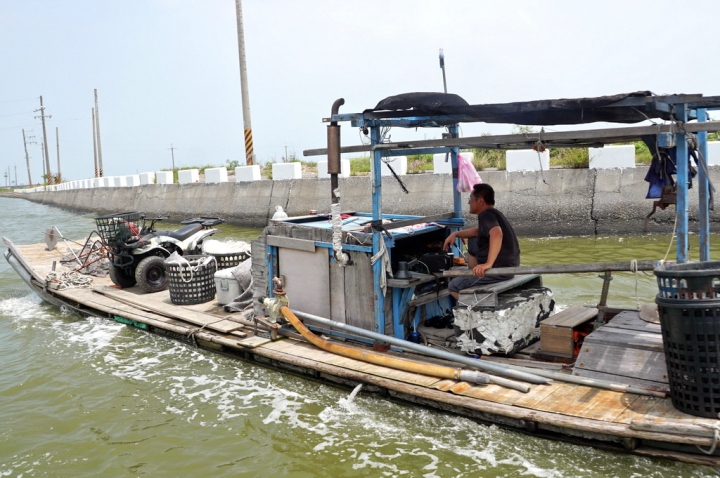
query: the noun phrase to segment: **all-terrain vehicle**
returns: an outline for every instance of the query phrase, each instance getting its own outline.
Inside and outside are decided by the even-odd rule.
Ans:
[[[216,217],[199,217],[181,221],[185,226],[174,231],[166,230],[155,230],[155,223],[165,218],[160,217],[148,218],[138,212],[125,212],[102,216],[95,218],[98,233],[109,248],[109,258],[111,262],[109,275],[113,283],[123,288],[139,285],[148,292],[158,292],[167,288],[167,280],[164,260],[175,252],[181,255],[189,255],[202,254],[202,241],[219,230],[211,228],[225,221]]]

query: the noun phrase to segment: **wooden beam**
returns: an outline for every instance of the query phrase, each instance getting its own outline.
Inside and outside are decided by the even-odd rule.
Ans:
[[[677,126],[673,124],[658,125],[555,132],[501,135],[460,138],[451,138],[377,144],[374,149],[386,150],[393,149],[403,149],[412,150],[416,148],[439,147],[458,147],[462,149],[530,149],[539,142],[547,146],[577,147],[600,146],[611,143],[639,141],[642,136],[662,133],[673,134],[677,132]],[[720,122],[703,122],[699,123],[684,123],[684,131],[694,133],[703,131],[712,132],[720,132]],[[371,146],[341,147],[341,153],[360,152],[368,152],[372,150]],[[327,155],[327,149],[304,150],[304,156]]]
[[[512,267],[492,268],[485,271],[485,276],[494,276],[524,274],[550,274],[573,273],[603,272],[608,271],[633,271],[632,262],[607,262],[605,263],[573,264],[550,265],[540,266],[524,266]],[[462,268],[443,271],[443,277],[466,277],[475,275],[471,269]],[[647,271],[654,270],[656,263],[655,261],[638,261],[635,270],[640,271]]]

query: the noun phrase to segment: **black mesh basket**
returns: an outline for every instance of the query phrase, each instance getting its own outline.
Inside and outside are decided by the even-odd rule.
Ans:
[[[216,258],[217,264],[217,269],[221,270],[235,267],[245,260],[249,258],[248,254],[244,252],[235,252],[231,253],[218,253],[208,254]]]
[[[666,299],[659,293],[656,299],[661,325],[672,403],[679,410],[692,415],[717,419],[720,412],[720,300],[688,300]]]
[[[217,261],[213,260],[206,264],[200,264],[200,260],[209,256],[184,256],[188,263],[183,262],[179,263],[169,262],[165,262],[170,299],[173,304],[182,305],[205,303],[211,300],[215,297],[216,289],[214,275],[217,269],[216,262]]]
[[[654,270],[657,280],[661,298],[668,299],[691,300],[697,300],[720,299],[720,261],[705,261],[692,263],[672,264]]]
[[[142,216],[140,212],[125,212],[106,215],[95,218],[97,231],[107,245],[113,246],[125,242],[133,236],[138,235],[140,227],[139,222]]]

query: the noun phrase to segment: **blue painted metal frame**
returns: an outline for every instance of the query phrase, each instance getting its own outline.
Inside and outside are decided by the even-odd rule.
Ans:
[[[383,277],[382,259],[378,259],[372,267],[373,273],[374,308],[375,332],[385,334],[384,294],[381,285]],[[378,150],[374,150],[372,159],[373,163],[372,174],[372,197],[373,221],[381,221],[382,217],[382,206],[381,202],[382,188],[381,165],[382,167],[382,151]],[[381,249],[381,243],[384,239],[380,230],[375,227],[372,232],[372,252],[373,256],[378,254]],[[382,140],[380,132],[380,127],[371,127],[371,142],[372,146],[379,144]]]
[[[333,114],[332,121],[350,121],[354,127],[369,127],[372,148],[382,143],[381,128],[388,127],[444,126],[450,121],[464,121],[473,120],[463,115],[427,116],[412,116],[392,118],[382,118],[380,113]],[[686,133],[682,129],[675,134],[677,179],[677,246],[676,253],[678,262],[688,262],[688,149]],[[452,229],[465,227],[465,222],[462,218],[462,204],[461,193],[457,192],[459,147],[437,147],[412,150],[414,154],[450,153],[452,161],[453,205],[453,220],[441,221]],[[386,156],[401,156],[408,153],[407,148],[393,149],[372,149],[372,219],[379,222],[382,218],[382,179],[381,174],[382,158]],[[699,164],[700,222],[700,260],[709,260],[709,238],[708,187],[707,168]],[[391,293],[394,335],[399,338],[404,338],[404,328],[400,322],[408,303],[414,292],[414,288],[394,288]],[[385,328],[384,295],[380,285],[383,273],[380,259],[373,266],[374,315],[376,332],[384,333]],[[692,105],[668,102],[655,104],[655,108],[674,108],[676,119],[681,126],[691,119],[707,120],[706,110]],[[344,245],[346,249],[378,254],[384,240],[389,254],[394,244],[394,237],[386,241],[381,231],[373,228],[372,235],[372,247]],[[699,133],[698,138],[701,161],[707,167],[707,133]],[[458,124],[450,124],[447,129],[455,137],[459,130]],[[395,219],[410,219],[418,216],[394,215],[384,217]],[[317,242],[318,247],[333,247],[329,244]],[[413,324],[418,320],[419,315],[415,314]],[[370,214],[357,213],[358,217]],[[458,240],[458,253],[461,246]]]
[[[677,237],[676,242],[676,254],[678,263],[683,263],[688,262],[688,167],[688,149],[686,135],[685,131],[679,131],[676,135],[676,162],[677,176],[676,222],[677,220],[676,233]],[[685,104],[677,104],[675,107],[675,117],[682,125],[688,121],[687,108]]]
[[[708,157],[707,132],[698,132],[699,163],[698,167],[699,199],[699,249],[701,261],[710,261],[710,242],[709,227],[710,223],[709,212],[709,179],[707,175],[708,169]],[[697,118],[698,122],[703,122],[707,121],[707,111],[703,108],[697,108]]]
[[[266,245],[265,260],[266,272],[266,276],[268,283],[268,297],[270,298],[274,297],[273,291],[272,280],[275,276],[275,268],[274,266],[277,261],[278,252],[278,248],[275,246]]]

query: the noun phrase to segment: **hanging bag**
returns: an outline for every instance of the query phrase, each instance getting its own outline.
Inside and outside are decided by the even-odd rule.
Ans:
[[[474,166],[471,161],[460,154],[458,154],[458,173],[457,192],[468,192],[472,191],[474,185],[482,183],[482,181]]]

